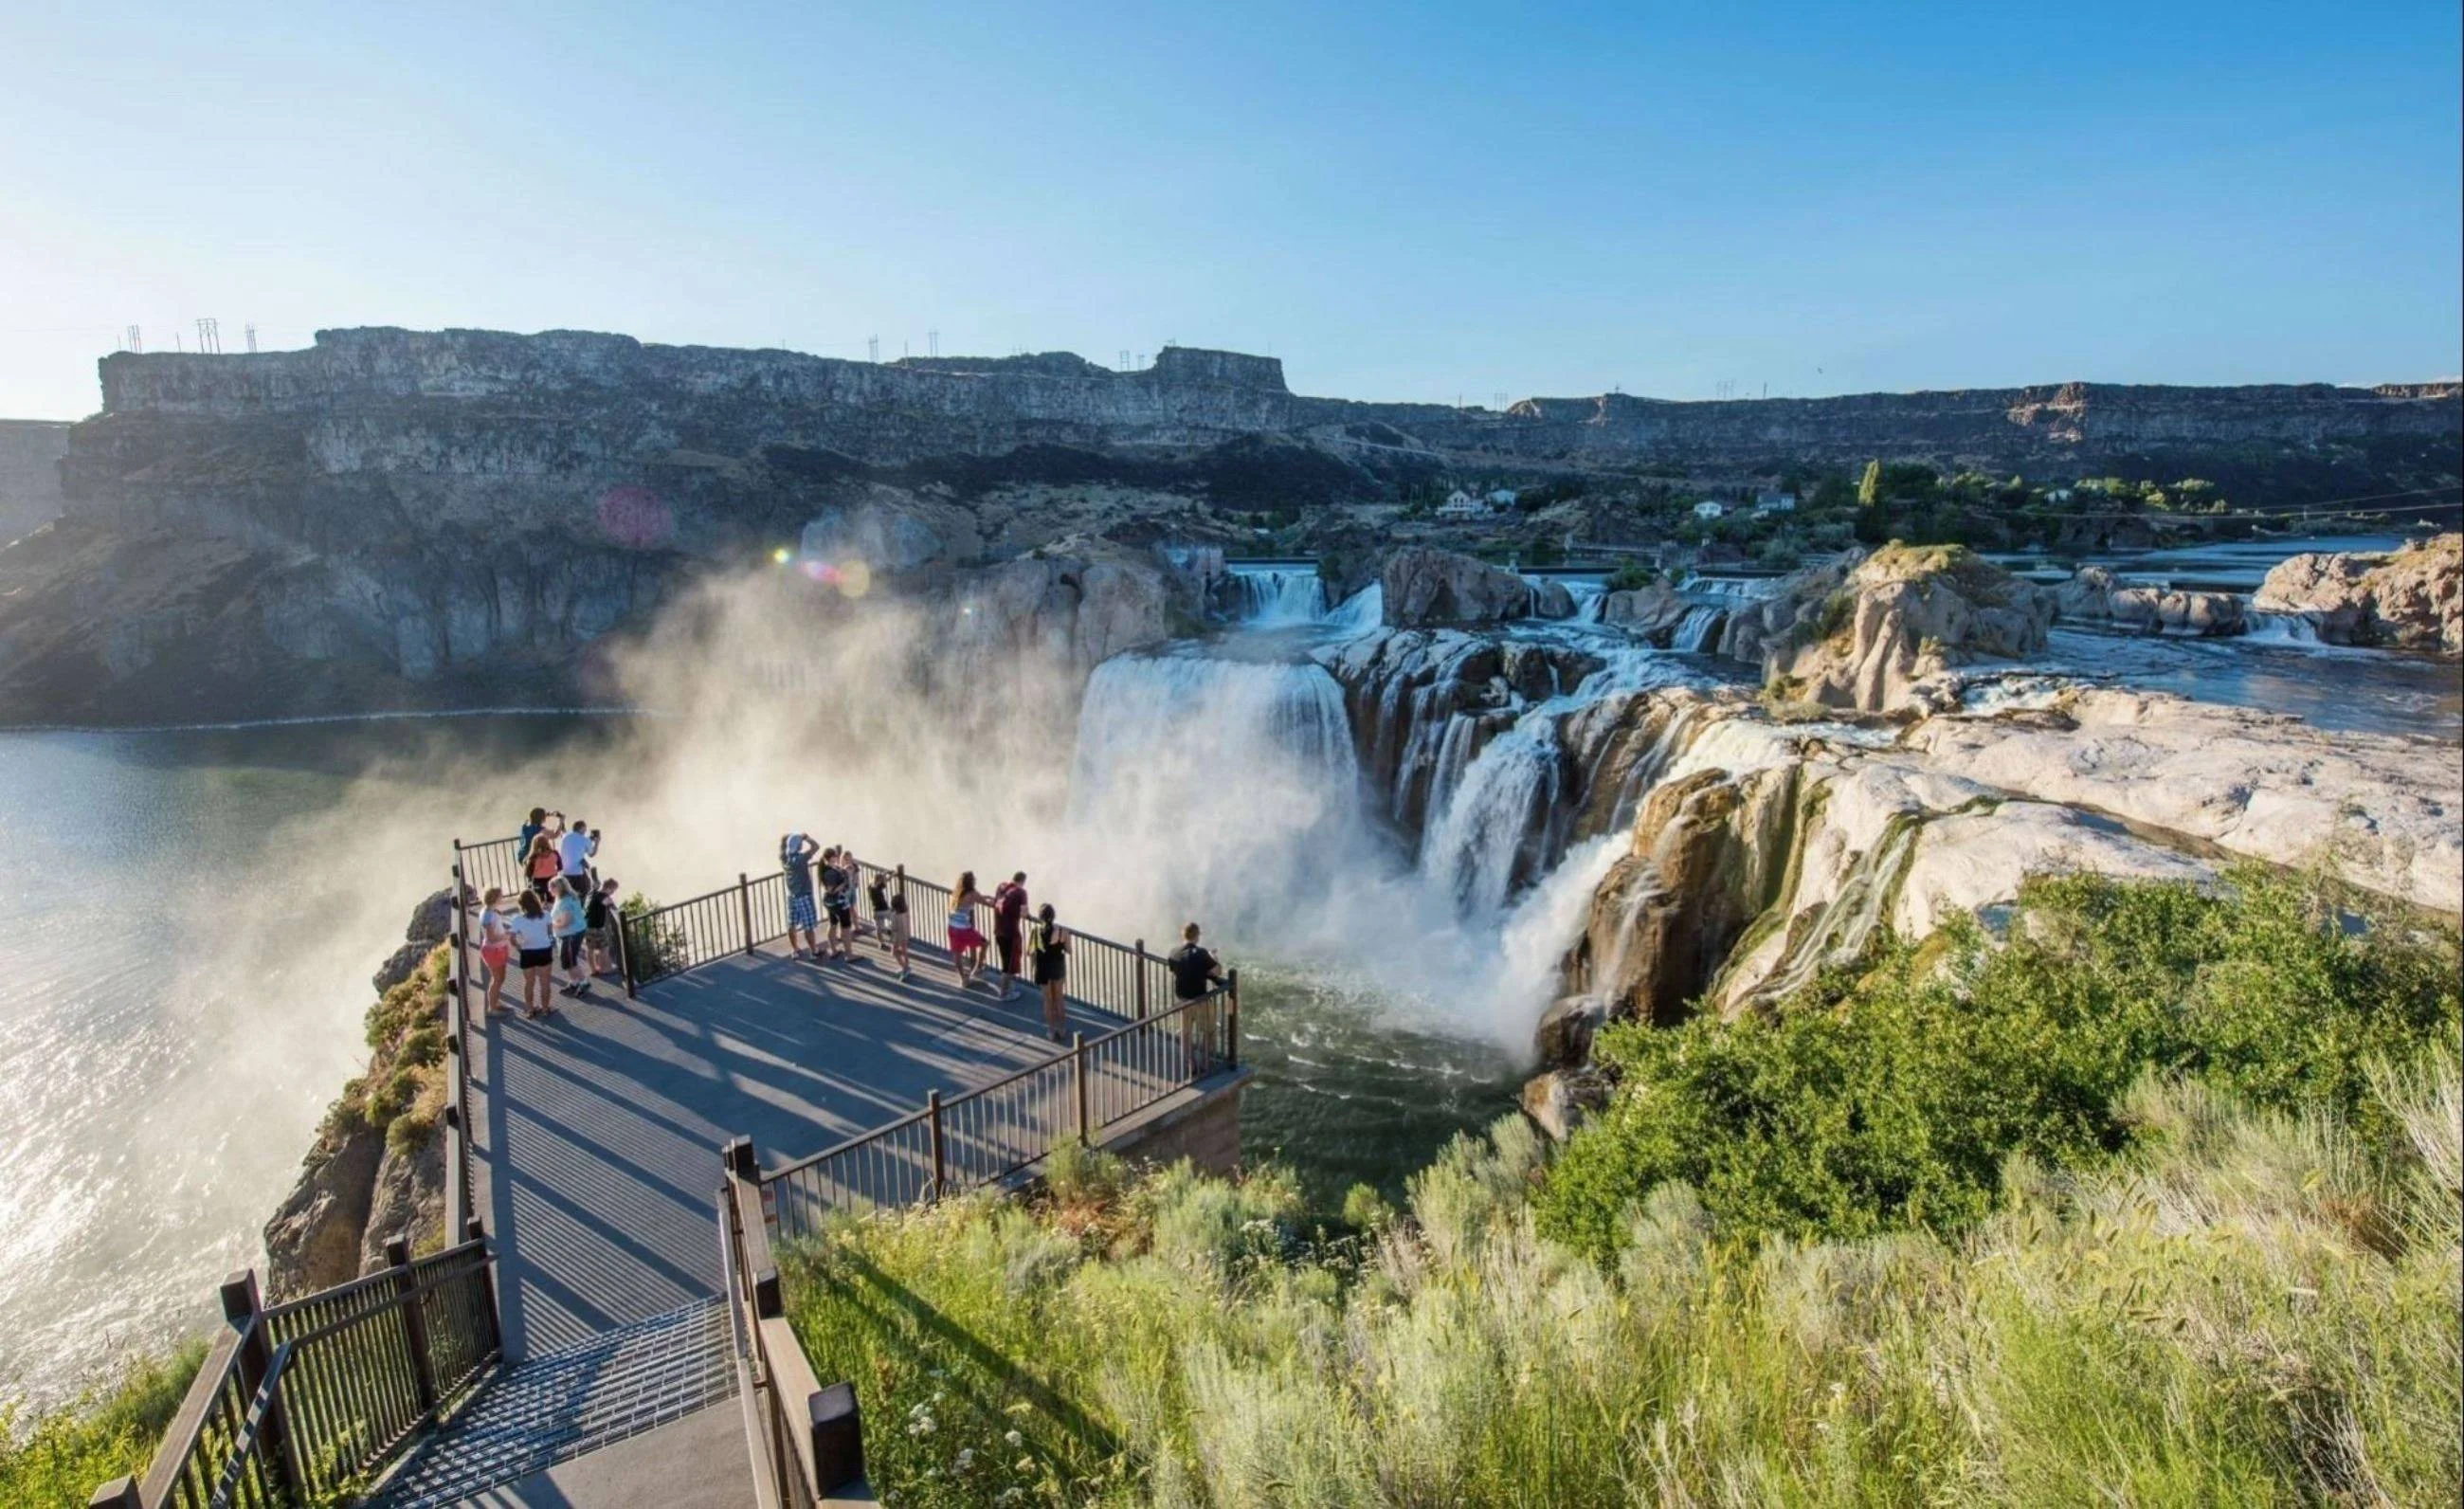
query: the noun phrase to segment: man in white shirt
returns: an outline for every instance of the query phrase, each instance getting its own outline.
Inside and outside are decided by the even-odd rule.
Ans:
[[[574,883],[579,895],[590,878],[590,862],[599,849],[599,835],[591,831],[586,823],[577,819],[571,823],[559,841],[559,852],[561,873],[568,881]]]

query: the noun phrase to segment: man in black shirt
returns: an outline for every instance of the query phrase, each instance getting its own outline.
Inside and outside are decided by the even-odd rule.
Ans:
[[[1218,1023],[1221,1013],[1220,998],[1210,998],[1224,973],[1221,961],[1200,943],[1200,926],[1193,921],[1183,928],[1183,943],[1166,960],[1172,974],[1175,998],[1177,1003],[1204,1002],[1181,1007],[1182,1039],[1193,1076],[1210,1073],[1217,1055]]]

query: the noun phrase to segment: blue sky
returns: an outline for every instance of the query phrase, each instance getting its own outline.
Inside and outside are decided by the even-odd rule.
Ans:
[[[2458,9],[2455,4],[1956,6],[1447,5],[674,7],[56,5],[0,0],[0,415],[77,417],[96,406],[93,362],[133,322],[156,349],[211,314],[234,351],[249,322],[268,346],[304,344],[319,325],[613,328],[651,340],[897,353],[1067,348],[1108,362],[1168,341],[1276,353],[1301,392],[1429,401],[1623,390],[1682,398],[2016,384],[2072,379],[2196,382],[2422,379],[2464,368]]]

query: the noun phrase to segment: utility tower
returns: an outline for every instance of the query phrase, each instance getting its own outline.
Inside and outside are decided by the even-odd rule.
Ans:
[[[256,354],[258,350],[257,331],[251,322],[244,326],[244,335],[246,349],[249,354]]]
[[[879,361],[879,339],[877,335],[868,337],[869,360],[876,365]]]
[[[937,358],[938,354],[938,332],[937,328],[928,331],[928,353],[931,357]]]
[[[142,353],[143,348],[141,326],[132,322],[126,327],[123,349],[133,353]]]
[[[1132,364],[1132,352],[1126,348],[1122,348],[1119,353],[1119,367],[1125,371],[1131,369]]]
[[[209,316],[196,319],[195,327],[201,354],[220,354],[221,349],[217,320]]]

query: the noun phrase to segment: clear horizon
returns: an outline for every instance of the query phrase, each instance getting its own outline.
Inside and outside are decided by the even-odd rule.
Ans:
[[[1905,5],[1845,15],[1790,5],[1722,16],[1575,5],[1536,23],[1469,9],[1128,11],[912,6],[887,16],[748,7],[716,18],[627,7],[583,20],[470,8],[286,21],[145,7],[1,18],[0,418],[77,419],[99,405],[93,364],[137,323],[150,351],[195,344],[194,320],[218,319],[225,351],[304,346],[317,327],[597,328],[661,343],[896,356],[1070,350],[1109,366],[1172,341],[1281,357],[1292,390],[1316,396],[1468,404],[1617,390],[1676,400],[2108,383],[2420,382],[2464,372],[2464,208],[2456,8],[2407,3],[2346,13],[2209,4],[2076,8],[2053,33],[2038,18]]]

